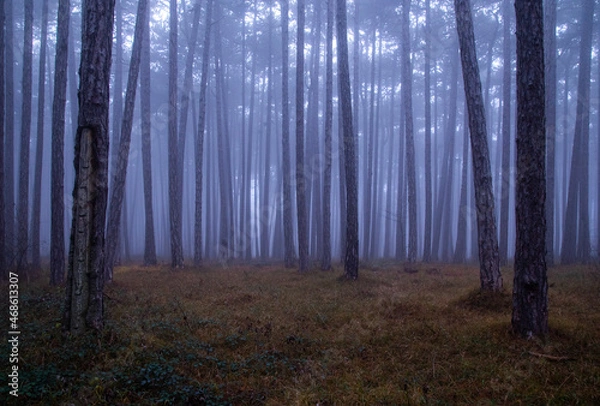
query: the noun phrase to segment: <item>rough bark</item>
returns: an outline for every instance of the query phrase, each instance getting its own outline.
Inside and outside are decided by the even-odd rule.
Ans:
[[[103,287],[104,237],[108,184],[108,152],[109,142],[108,127],[110,70],[112,51],[114,0],[88,0],[83,3],[82,18],[82,46],[80,72],[78,128],[75,146],[75,186],[73,192],[73,219],[65,306],[63,316],[63,328],[74,334],[79,334],[88,329],[100,330],[103,326]]]
[[[336,15],[336,20],[338,75],[342,114],[346,191],[346,244],[344,258],[344,270],[346,279],[356,280],[358,276],[359,255],[358,224],[358,206],[355,135],[353,125],[349,66],[347,32],[346,0],[337,0]]]
[[[568,191],[568,198],[564,221],[564,228],[561,255],[561,262],[565,264],[573,263],[579,260],[585,262],[589,261],[590,255],[590,245],[588,188],[589,138],[591,52],[593,25],[594,0],[584,0],[582,6],[580,51],[576,114],[573,146]]]
[[[147,9],[147,0],[139,0],[137,14],[131,58],[129,69],[124,109],[122,117],[121,133],[116,147],[117,153],[115,165],[115,170],[108,211],[107,236],[105,256],[105,270],[104,277],[107,282],[113,280],[113,273],[118,247],[118,236],[121,224],[121,214],[124,202],[126,181],[134,111],[139,72],[142,41],[146,24]]]
[[[178,21],[177,8],[177,0],[170,0],[169,35],[169,63],[168,86],[169,90],[168,115],[168,162],[169,184],[169,211],[170,231],[171,253],[171,268],[183,268],[182,225],[181,196],[179,189],[179,163],[182,158],[179,154],[179,145],[177,129],[177,113],[178,109],[177,98],[177,58]]]
[[[543,0],[515,0],[516,20],[517,56],[517,155],[516,216],[517,225],[513,296],[512,328],[514,332],[524,337],[539,336],[543,337],[548,331],[547,281],[545,256],[546,242],[545,198],[546,194],[545,173],[545,155],[546,151],[545,118],[543,20]]]
[[[281,20],[282,28],[282,151],[283,203],[283,227],[285,244],[284,259],[285,267],[290,268],[294,266],[294,260],[295,254],[293,238],[292,213],[291,172],[290,154],[289,105],[289,5],[288,0],[281,0],[282,14]]]
[[[65,219],[64,190],[64,143],[67,73],[67,65],[62,61],[68,61],[68,43],[70,19],[70,0],[60,0],[58,5],[56,49],[54,79],[54,91],[52,109],[52,137],[51,190],[51,240],[50,263],[50,283],[56,286],[64,281],[65,259],[64,223]]]
[[[20,226],[17,229],[17,270],[21,271],[27,268],[29,244],[28,226],[29,222],[29,173],[32,103],[32,52],[33,30],[33,0],[25,0],[23,4],[25,12],[24,31],[23,60],[22,99],[21,128],[20,139],[19,182],[19,188],[17,212],[17,222]]]
[[[308,234],[307,213],[306,190],[306,177],[304,163],[304,43],[305,11],[305,0],[298,0],[298,21],[296,65],[296,188],[298,231],[299,271],[304,272],[308,270]]]
[[[332,60],[333,56],[333,0],[327,0],[327,7],[326,48],[326,70],[325,111],[325,129],[324,127],[325,148],[324,152],[325,160],[323,179],[323,221],[322,230],[323,250],[321,264],[321,270],[327,270],[331,269],[331,200],[332,154],[333,107],[333,64]]]
[[[204,144],[204,139],[206,123],[206,93],[208,80],[210,39],[212,20],[212,16],[213,0],[209,0],[207,4],[202,61],[202,68],[199,101],[199,109],[198,128],[195,146],[195,172],[196,176],[195,183],[195,214],[194,249],[194,261],[195,265],[201,265],[202,261],[202,250],[203,246],[202,231],[202,214],[203,176]]]
[[[475,42],[471,8],[469,0],[454,0],[455,7],[456,21],[461,53],[463,80],[469,116],[469,123],[473,161],[473,167],[476,205],[477,209],[477,222],[480,269],[480,282],[482,290],[497,291],[501,290],[503,286],[501,273],[499,267],[497,232],[494,210],[491,170],[487,142],[487,135],[485,114]]]

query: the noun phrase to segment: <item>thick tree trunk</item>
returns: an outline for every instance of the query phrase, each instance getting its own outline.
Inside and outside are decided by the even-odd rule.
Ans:
[[[542,0],[515,0],[516,18],[517,56],[517,176],[516,199],[516,222],[517,226],[513,299],[512,326],[514,332],[524,337],[544,336],[548,330],[547,278],[545,257],[546,243],[545,197],[546,193],[545,174],[545,118],[543,20],[543,9]]]
[[[139,0],[138,5],[134,37],[125,100],[125,107],[122,118],[121,132],[117,146],[117,151],[114,176],[108,213],[107,236],[105,259],[105,270],[104,277],[107,282],[113,280],[113,271],[118,248],[118,237],[121,224],[121,214],[124,200],[131,136],[140,62],[141,50],[145,27],[147,0]]]
[[[30,142],[32,107],[32,52],[33,30],[33,0],[24,0],[24,6],[25,12],[24,33],[23,60],[22,100],[20,158],[19,165],[19,189],[17,213],[17,222],[20,226],[17,229],[17,271],[26,270],[28,260],[29,242],[28,230],[29,218],[29,173],[30,151]]]
[[[359,256],[358,223],[358,204],[356,160],[356,154],[355,135],[353,127],[351,92],[348,54],[346,0],[337,0],[336,15],[337,41],[338,75],[342,113],[344,155],[345,165],[346,196],[347,210],[346,224],[347,228],[344,259],[345,277],[355,281],[358,277]]]
[[[477,209],[477,224],[478,234],[481,290],[498,291],[503,287],[502,278],[499,267],[497,232],[494,210],[494,202],[492,188],[492,180],[487,141],[485,111],[483,101],[477,56],[476,51],[471,8],[469,0],[454,0],[457,28],[460,44],[464,87],[468,107],[475,191],[475,197]]]
[[[75,186],[73,192],[73,225],[71,231],[71,245],[69,253],[69,267],[65,306],[63,316],[63,328],[76,335],[89,328],[99,330],[103,325],[103,290],[104,234],[106,214],[108,183],[108,149],[109,145],[108,126],[110,70],[112,48],[114,5],[114,0],[86,0],[82,12],[82,48],[80,69],[79,108],[78,129],[75,147]]]
[[[573,263],[579,260],[585,262],[589,261],[590,255],[590,246],[588,186],[589,140],[590,86],[591,54],[593,23],[594,0],[584,0],[582,6],[580,55],[575,128],[568,191],[568,199],[564,221],[564,229],[561,254],[561,262],[566,264]]]
[[[299,268],[300,272],[304,272],[308,270],[308,234],[307,213],[306,190],[306,177],[304,163],[304,38],[305,16],[305,0],[298,0],[298,21],[296,67],[296,175],[296,189],[298,228],[299,260]]]
[[[332,164],[332,144],[333,110],[333,65],[332,61],[333,55],[333,0],[327,0],[327,7],[326,48],[326,74],[325,109],[325,126],[324,130],[325,142],[324,156],[325,160],[323,179],[323,223],[322,227],[323,253],[321,263],[321,270],[331,270],[331,198]]]
[[[289,131],[289,56],[289,4],[288,0],[281,0],[282,12],[281,22],[282,26],[282,149],[283,193],[283,228],[285,244],[284,259],[285,267],[290,268],[294,266],[294,260],[295,254],[293,238],[292,211],[291,172]]]

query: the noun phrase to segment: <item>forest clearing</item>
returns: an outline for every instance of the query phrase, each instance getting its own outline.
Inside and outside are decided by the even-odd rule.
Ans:
[[[77,336],[64,335],[60,323],[65,288],[48,286],[45,277],[23,287],[21,294],[21,389],[16,404],[123,405],[165,404],[186,405],[368,405],[473,404],[593,404],[599,402],[600,372],[600,270],[596,265],[549,268],[549,333],[545,341],[520,339],[510,332],[512,269],[503,269],[506,291],[484,298],[479,290],[479,276],[477,266],[418,264],[408,268],[383,262],[361,269],[361,281],[355,282],[340,278],[339,264],[334,272],[311,271],[303,274],[288,270],[277,264],[238,264],[171,271],[169,267],[116,267],[114,281],[105,287],[106,323],[102,332]],[[3,382],[1,398],[6,396],[8,386]],[[8,350],[7,341],[3,341],[2,354]]]

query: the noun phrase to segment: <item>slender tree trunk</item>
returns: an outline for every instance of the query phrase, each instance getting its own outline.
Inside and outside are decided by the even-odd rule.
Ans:
[[[15,235],[15,209],[14,160],[15,152],[14,145],[15,139],[14,118],[15,114],[14,97],[14,68],[15,60],[14,55],[13,18],[13,1],[5,1],[5,22],[4,26],[6,43],[4,56],[5,60],[5,94],[0,95],[1,98],[5,96],[5,132],[4,161],[5,169],[4,178],[5,214],[5,256],[6,266],[11,266],[15,264],[16,243],[9,237]]]
[[[19,191],[17,213],[17,221],[20,225],[17,229],[17,271],[26,270],[28,260],[29,240],[28,234],[29,214],[29,174],[30,148],[32,90],[32,52],[33,30],[33,0],[24,0],[24,7],[25,11],[24,34],[23,60],[22,99],[21,141],[20,146],[19,177]]]
[[[293,236],[292,213],[291,176],[289,129],[289,56],[289,16],[289,4],[288,0],[281,0],[282,12],[281,22],[282,26],[282,160],[283,182],[283,221],[285,246],[284,261],[286,269],[294,266],[294,247]]]
[[[212,16],[213,0],[208,0],[206,14],[205,28],[203,48],[201,82],[200,86],[199,105],[198,129],[195,146],[195,171],[196,175],[195,186],[195,214],[194,261],[195,265],[201,265],[202,261],[202,250],[203,246],[202,233],[202,206],[203,184],[204,141],[206,117],[206,94],[208,79],[210,43],[210,37],[212,21]]]
[[[7,262],[8,252],[6,249],[6,225],[5,190],[6,184],[5,176],[4,157],[5,129],[5,75],[5,26],[6,22],[5,13],[5,0],[0,0],[0,28],[0,56],[0,279],[4,280],[8,279]]]
[[[508,242],[509,210],[511,178],[510,171],[511,141],[511,74],[512,70],[511,65],[512,58],[511,49],[511,43],[512,39],[510,29],[511,13],[510,0],[503,0],[503,13],[504,17],[503,36],[503,57],[504,61],[503,74],[503,89],[502,120],[502,164],[499,182],[501,186],[500,195],[500,203],[501,207],[499,220],[500,226],[499,259],[501,264],[506,264],[508,259]]]
[[[487,141],[485,111],[483,101],[480,76],[475,44],[471,7],[469,0],[454,0],[455,7],[456,21],[460,45],[463,75],[469,118],[475,190],[475,197],[477,208],[477,223],[479,247],[480,273],[481,290],[497,291],[501,290],[503,286],[499,265],[497,231],[494,210],[494,202],[492,188],[492,180]]]
[[[432,186],[432,139],[432,133],[431,128],[432,124],[431,115],[431,41],[432,37],[430,7],[430,0],[426,0],[425,4],[426,12],[424,67],[424,75],[425,87],[424,91],[425,103],[425,214],[424,237],[424,244],[423,261],[428,263],[431,259],[432,206],[433,205]]]
[[[578,87],[577,97],[576,117],[567,204],[564,221],[564,230],[562,244],[561,261],[566,264],[573,263],[578,260],[585,262],[589,261],[590,251],[588,185],[589,139],[589,112],[590,90],[591,52],[593,22],[594,0],[584,0],[582,4],[581,34]]]
[[[36,151],[35,162],[32,213],[31,231],[32,269],[36,271],[41,269],[40,236],[41,206],[41,188],[42,166],[44,143],[44,124],[45,102],[46,66],[47,33],[48,25],[48,0],[43,0],[42,9],[42,18],[41,39],[39,55],[39,75],[38,98],[37,131]]]
[[[299,260],[299,268],[300,272],[304,272],[308,270],[308,234],[307,213],[306,190],[306,177],[304,163],[304,38],[305,16],[305,0],[298,0],[298,21],[296,67],[296,175],[296,184],[297,206],[298,228]]]
[[[548,331],[548,317],[546,259],[545,167],[546,139],[545,108],[543,4],[542,0],[515,0],[516,15],[517,59],[517,174],[516,197],[516,222],[517,226],[513,299],[512,326],[514,332],[524,337],[545,336]]]
[[[404,59],[402,74],[403,104],[404,111],[406,118],[405,124],[406,128],[406,143],[408,195],[408,220],[409,224],[408,254],[407,258],[408,262],[416,262],[417,256],[417,210],[415,152],[413,121],[412,90],[412,64],[410,58],[410,35],[409,31],[410,19],[410,0],[403,0],[403,4],[402,44]]]
[[[371,244],[371,240],[373,231],[373,226],[371,220],[372,201],[374,174],[373,164],[374,156],[374,146],[376,135],[374,131],[375,123],[375,78],[376,66],[375,59],[377,44],[377,33],[376,24],[375,22],[372,35],[373,37],[371,45],[371,63],[370,86],[369,114],[368,131],[368,135],[365,139],[366,149],[366,177],[364,183],[363,206],[363,226],[362,235],[364,243],[362,251],[363,257],[367,260],[371,259],[369,248]]]
[[[556,33],[556,20],[557,0],[547,0],[545,4],[544,31],[546,94],[546,98],[545,102],[546,110],[546,261],[548,266],[554,265],[554,239],[555,234],[554,229],[555,197],[555,167],[556,155],[555,151],[556,135],[556,102],[557,98],[556,91],[557,84],[556,63],[557,56]]]
[[[168,121],[168,142],[169,184],[169,210],[171,245],[171,264],[172,268],[179,268],[183,267],[182,229],[181,194],[179,189],[180,181],[178,177],[180,161],[183,157],[179,156],[179,145],[177,127],[177,113],[178,109],[177,98],[177,58],[178,27],[177,0],[170,0],[169,37],[169,98]]]
[[[359,255],[358,224],[358,187],[357,183],[355,134],[353,126],[350,79],[348,54],[346,0],[337,0],[336,16],[338,74],[342,114],[346,187],[347,216],[346,221],[347,228],[344,266],[346,279],[356,280],[358,276]]]
[[[105,281],[112,281],[116,255],[119,248],[117,244],[125,193],[127,171],[136,94],[143,37],[146,24],[146,16],[147,0],[139,0],[136,21],[134,38],[125,99],[125,107],[122,119],[121,132],[117,149],[117,154],[115,166],[115,174],[113,182],[108,212],[108,218],[107,237],[105,253],[105,271],[104,275]]]
[[[83,25],[80,73],[78,130],[75,147],[75,186],[73,192],[73,226],[71,232],[71,245],[69,253],[69,266],[65,306],[63,316],[63,328],[74,334],[79,334],[89,328],[97,330],[103,328],[103,300],[104,234],[106,214],[108,181],[108,150],[109,144],[108,127],[110,71],[113,33],[114,0],[88,0],[83,4],[82,17]]]
[[[332,166],[332,140],[333,118],[333,65],[332,61],[333,55],[333,0],[327,0],[327,7],[326,47],[326,83],[325,106],[325,127],[324,131],[325,139],[325,161],[323,179],[323,238],[323,254],[321,264],[321,270],[331,270],[331,188]]]
[[[469,151],[468,144],[469,140],[468,121],[468,115],[464,113],[464,122],[463,131],[464,135],[463,140],[462,161],[461,178],[460,200],[459,207],[457,233],[456,244],[454,254],[454,263],[462,263],[466,262],[467,256],[467,194],[468,172],[468,155]]]

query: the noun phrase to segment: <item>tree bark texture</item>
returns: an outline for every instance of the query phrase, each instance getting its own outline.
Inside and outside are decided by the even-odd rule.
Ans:
[[[545,178],[545,100],[543,30],[543,0],[515,0],[516,19],[517,55],[517,174],[516,197],[516,246],[514,272],[512,326],[514,332],[524,337],[544,336],[548,330],[547,278],[546,273],[545,249],[546,229],[545,206],[546,189]]]
[[[480,281],[482,290],[497,291],[501,290],[503,286],[499,265],[497,231],[495,218],[491,171],[487,141],[486,121],[475,41],[471,8],[469,0],[454,0],[457,28],[460,46],[464,86],[469,116],[469,126],[470,130],[477,215],[478,242],[480,266]]]
[[[358,277],[359,254],[358,225],[358,204],[355,136],[353,126],[353,117],[350,80],[348,50],[346,4],[346,0],[337,0],[336,15],[336,21],[338,69],[338,75],[342,114],[342,120],[345,170],[346,192],[346,244],[344,258],[344,265],[345,277],[355,281]]]
[[[110,70],[112,51],[114,0],[87,0],[83,3],[82,20],[82,46],[80,72],[78,129],[75,146],[75,186],[73,192],[73,225],[71,231],[71,244],[69,254],[68,280],[66,290],[66,301],[63,316],[63,328],[76,335],[89,328],[97,330],[103,328],[103,300],[104,234],[106,214],[108,183],[108,158],[109,136],[108,126]]]

